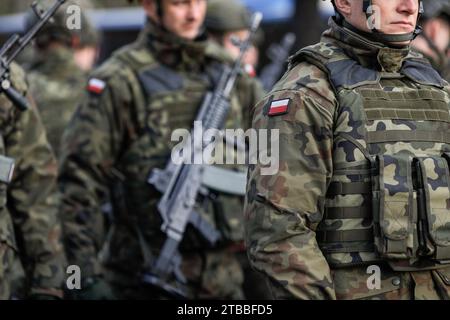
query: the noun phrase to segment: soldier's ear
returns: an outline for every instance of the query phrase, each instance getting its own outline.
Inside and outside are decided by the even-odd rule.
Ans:
[[[343,16],[347,18],[348,17],[352,14],[352,4],[351,2],[356,0],[336,0],[335,0],[335,4],[336,8]],[[357,1],[361,2],[361,8],[362,6],[362,2],[361,0],[357,0]]]

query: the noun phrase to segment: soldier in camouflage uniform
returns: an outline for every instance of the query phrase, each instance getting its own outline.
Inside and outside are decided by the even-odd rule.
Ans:
[[[450,267],[446,264],[450,259],[450,176],[449,172],[450,148],[450,87],[422,56],[410,50],[409,43],[414,37],[421,1],[334,0],[337,16],[330,19],[329,26],[320,43],[301,50],[291,58],[288,71],[270,93],[256,107],[253,119],[253,128],[279,130],[279,171],[273,175],[263,175],[259,164],[250,168],[245,212],[246,220],[246,239],[252,264],[269,278],[273,297],[283,299],[450,299]],[[366,19],[373,18],[367,10],[372,4],[381,14],[369,30]]]
[[[450,62],[447,56],[447,50],[450,45],[450,0],[424,0],[424,6],[425,12],[421,20],[421,24],[423,28],[423,32],[413,41],[412,46],[429,60],[434,68],[438,71],[445,80],[450,81]]]
[[[62,287],[65,276],[64,268],[66,264],[61,238],[61,228],[57,213],[57,194],[56,187],[57,167],[56,162],[46,137],[44,129],[34,106],[31,110],[21,112],[6,98],[4,94],[0,94],[0,126],[1,130],[0,149],[0,170],[1,174],[0,191],[0,299],[19,298],[46,299],[55,299],[62,298]],[[23,71],[14,64],[11,69],[11,82],[15,89],[25,95],[27,91]],[[11,160],[15,161],[15,171],[11,166]],[[9,182],[8,175],[13,174]]]
[[[68,2],[61,7],[53,18],[54,22],[46,24],[35,40],[35,58],[29,69],[28,80],[30,84],[30,91],[37,104],[43,122],[46,129],[49,141],[57,156],[60,152],[60,142],[62,135],[76,108],[83,96],[86,83],[87,75],[76,63],[74,55],[75,44],[80,34],[91,28],[87,19],[82,15],[81,24],[81,30],[70,31],[65,24],[68,18],[67,8],[75,2]],[[29,12],[27,16],[27,25],[32,26],[36,19],[33,12]]]
[[[97,61],[99,53],[100,48],[100,44],[102,40],[100,31],[96,29],[96,28],[92,20],[91,22],[86,14],[87,10],[92,10],[93,6],[91,1],[85,0],[77,0],[76,3],[79,4],[82,9],[83,16],[82,19],[82,28],[81,32],[78,32],[75,43],[75,53],[74,55],[75,61],[79,68],[86,72],[91,72],[95,65]]]
[[[250,26],[250,14],[244,5],[240,2],[236,0],[212,0],[208,2],[208,7],[205,22],[205,26],[208,33],[214,41],[221,45],[229,52],[232,57],[237,58],[238,53],[237,48],[231,42],[231,36],[236,35],[239,39],[243,40],[248,34]],[[237,248],[237,256],[242,266],[244,273],[244,283],[243,288],[246,299],[269,299],[268,290],[265,280],[260,273],[253,270],[249,264],[245,248],[242,233],[242,245]],[[253,65],[247,63],[245,67],[250,76],[255,76],[255,71]],[[253,55],[250,51],[246,55]],[[255,51],[255,46],[250,49]]]
[[[152,168],[163,168],[170,158],[170,152],[174,142],[170,141],[171,131],[179,128],[190,129],[207,90],[212,90],[224,63],[232,63],[230,57],[218,46],[206,40],[200,30],[206,11],[206,0],[191,0],[176,4],[167,0],[158,1],[148,0],[142,2],[149,19],[145,28],[136,42],[120,50],[93,73],[81,107],[65,132],[60,180],[63,197],[62,213],[64,222],[65,244],[70,262],[81,266],[83,290],[77,296],[81,299],[117,298],[140,299],[159,298],[164,296],[153,287],[143,283],[143,273],[148,272],[158,256],[166,237],[161,231],[162,220],[156,207],[161,195],[147,180]],[[195,229],[189,225],[180,248],[182,258],[181,269],[188,282],[188,298],[242,298],[242,271],[232,251],[234,240],[242,239],[242,197],[216,193],[214,197],[203,198],[199,213],[221,231],[223,241],[211,248]],[[262,95],[260,86],[243,73],[238,78],[237,88],[232,96],[232,110],[227,123],[227,128],[240,128],[249,116],[250,108]],[[109,194],[113,200],[114,222],[104,245],[95,241],[95,223],[101,218],[100,205]],[[170,278],[168,284],[178,286]]]
[[[207,32],[211,39],[215,41],[225,48],[230,53],[232,57],[237,58],[239,54],[239,49],[232,41],[233,37],[240,40],[245,39],[249,32],[250,24],[250,13],[242,3],[238,0],[210,0],[208,3],[207,16],[206,14],[205,25]],[[255,69],[258,63],[258,55],[256,46],[252,45],[248,50],[244,58],[245,67],[247,72],[252,76],[256,76],[256,72]],[[260,34],[256,34],[259,35],[253,39],[256,43],[259,38]]]

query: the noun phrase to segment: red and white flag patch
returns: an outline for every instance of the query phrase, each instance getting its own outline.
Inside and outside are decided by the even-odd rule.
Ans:
[[[273,116],[282,115],[288,113],[289,107],[289,106],[291,99],[282,99],[284,100],[280,100],[272,101],[268,113],[269,116]]]
[[[99,79],[93,78],[89,80],[88,87],[88,91],[89,91],[96,94],[101,94],[105,88],[106,87],[106,83]]]
[[[254,67],[252,66],[254,65],[249,64],[245,64],[244,68],[246,73],[252,78],[256,77],[256,71]]]

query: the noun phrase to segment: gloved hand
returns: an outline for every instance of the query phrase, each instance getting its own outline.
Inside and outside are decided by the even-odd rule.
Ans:
[[[116,300],[117,298],[113,292],[113,288],[103,278],[99,277],[91,277],[93,278],[88,278],[83,281],[81,290],[71,290],[68,292],[66,292],[66,296],[68,299],[79,300]]]

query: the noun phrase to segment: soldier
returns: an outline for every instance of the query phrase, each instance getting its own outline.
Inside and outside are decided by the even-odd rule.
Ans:
[[[440,73],[442,77],[448,81],[450,80],[450,71],[449,60],[447,56],[447,50],[450,45],[450,0],[424,0],[424,6],[425,12],[421,19],[421,23],[424,31],[412,42],[412,46],[429,60],[435,69]]]
[[[243,40],[248,36],[250,25],[250,16],[249,12],[243,4],[238,0],[212,0],[208,2],[207,16],[206,14],[205,24],[208,34],[211,38],[222,46],[230,53],[233,58],[237,58],[239,54],[239,49],[232,40],[234,38],[238,40]],[[255,76],[255,69],[258,63],[258,49],[254,44],[247,52],[244,58],[245,66],[250,75]],[[261,33],[253,39],[257,42],[260,39]]]
[[[450,139],[450,94],[448,85],[422,56],[410,50],[409,44],[418,32],[417,26],[422,4],[420,0],[333,0],[336,16],[331,19],[320,43],[301,50],[291,58],[288,71],[269,94],[255,108],[253,126],[257,129],[271,129],[272,134],[279,132],[279,171],[273,175],[263,175],[259,164],[250,168],[245,212],[247,245],[253,266],[270,278],[272,297],[284,299],[450,299],[450,268],[443,263],[450,259],[449,161]]]
[[[93,8],[91,1],[85,0],[77,0],[77,2],[83,10],[82,21],[83,23],[81,32],[76,33],[78,37],[75,38],[74,48],[75,50],[74,57],[76,63],[80,69],[86,72],[91,72],[97,62],[101,40],[101,36],[99,31],[96,28],[92,20],[91,21],[86,13],[87,10],[91,10]]]
[[[0,94],[0,106],[1,110],[0,123],[1,130],[0,157],[0,170],[1,174],[0,195],[0,299],[20,298],[45,299],[61,299],[63,294],[62,287],[65,276],[64,268],[66,263],[61,238],[61,228],[57,213],[57,192],[56,187],[57,167],[55,159],[46,138],[44,129],[34,106],[31,110],[21,112],[6,98],[4,94]],[[27,90],[23,71],[16,65],[11,66],[11,81],[15,89],[25,95]]]
[[[242,41],[248,34],[250,26],[250,15],[247,9],[240,1],[234,0],[212,0],[208,2],[207,14],[205,21],[205,25],[208,33],[212,39],[225,48],[232,57],[236,59],[239,53],[238,48],[231,40],[233,36]],[[242,245],[236,248],[236,254],[242,266],[244,273],[244,283],[243,288],[246,299],[269,299],[268,290],[265,284],[265,280],[260,273],[253,270],[249,264],[243,240],[243,233],[242,235]],[[257,50],[255,46],[252,46],[250,51],[246,55],[246,69],[250,76],[255,76],[255,68],[257,64],[256,54]]]
[[[92,28],[84,14],[81,20],[81,29],[72,31],[67,28],[68,13],[67,9],[76,2],[68,2],[60,8],[53,18],[53,22],[47,24],[37,36],[35,40],[35,59],[29,69],[29,75],[30,91],[36,102],[51,145],[58,157],[60,150],[60,141],[64,130],[67,125],[84,93],[87,75],[76,63],[74,53],[81,34]],[[26,16],[27,26],[31,26],[35,23],[36,15],[30,11]]]
[[[214,87],[223,64],[232,62],[228,55],[218,46],[206,40],[201,28],[206,12],[207,1],[203,0],[190,0],[179,2],[164,0],[146,0],[141,2],[149,20],[136,42],[118,51],[92,74],[84,100],[64,135],[60,183],[63,194],[62,216],[64,221],[65,243],[69,261],[82,267],[82,291],[76,297],[80,299],[118,298],[137,299],[161,298],[167,295],[144,283],[142,276],[148,272],[158,257],[166,237],[161,231],[162,220],[156,206],[161,195],[147,180],[153,168],[163,168],[170,158],[170,152],[174,142],[170,141],[171,132],[179,128],[190,129],[206,92]],[[242,238],[242,198],[223,194],[204,198],[197,211],[222,232],[222,242],[211,248],[194,228],[188,227],[180,249],[182,255],[181,270],[187,280],[188,298],[242,298],[242,271],[231,250],[235,239]],[[260,85],[242,73],[232,97],[232,108],[227,127],[239,128],[249,116],[249,107],[262,97]],[[101,217],[101,205],[107,195],[111,195],[114,218],[108,237],[104,245],[95,241],[95,224]],[[166,285],[177,286],[173,279],[168,279]]]

